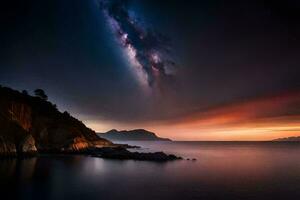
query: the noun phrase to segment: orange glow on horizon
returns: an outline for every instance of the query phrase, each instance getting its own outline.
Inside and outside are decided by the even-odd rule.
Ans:
[[[293,92],[280,95],[255,99],[229,105],[226,105],[200,112],[200,111],[188,116],[178,119],[160,122],[161,121],[144,124],[138,124],[122,125],[115,123],[113,127],[119,129],[125,129],[144,128],[154,132],[163,137],[168,137],[175,140],[201,140],[206,141],[217,140],[221,141],[244,140],[272,140],[278,138],[296,136],[300,136],[300,92]],[[92,128],[97,128],[93,125]]]

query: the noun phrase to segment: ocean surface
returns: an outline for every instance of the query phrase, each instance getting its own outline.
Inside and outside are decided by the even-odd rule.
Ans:
[[[64,199],[70,199],[74,200],[81,199],[92,200],[103,199],[108,200],[112,199],[169,200],[180,200],[199,199],[208,200],[212,199],[229,200],[274,200],[278,199],[287,200],[295,200],[300,199],[300,143],[277,143],[255,142],[128,142],[128,143],[143,146],[139,151],[163,151],[181,156],[185,158],[196,158],[196,161],[186,160],[159,163],[144,161],[128,161],[112,160],[83,156],[41,156],[36,158],[0,160],[0,192],[2,198],[8,195],[9,199],[57,200]]]

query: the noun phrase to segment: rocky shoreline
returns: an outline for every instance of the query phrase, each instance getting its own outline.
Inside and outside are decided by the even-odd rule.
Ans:
[[[144,153],[138,152],[133,152],[129,151],[125,148],[121,147],[106,147],[102,148],[98,148],[93,150],[92,152],[92,156],[110,159],[127,160],[135,160],[148,161],[152,161],[161,162],[179,160],[183,158],[179,157],[178,157],[172,154],[169,155],[163,152]]]
[[[163,162],[170,161],[179,160],[183,159],[172,154],[168,155],[163,152],[143,153],[139,152],[133,152],[129,151],[125,148],[122,146],[113,146],[111,147],[93,148],[89,148],[84,150],[78,151],[60,151],[54,150],[38,152],[29,152],[21,154],[14,154],[0,155],[0,159],[21,158],[35,157],[45,155],[83,155],[102,158],[106,159],[125,160],[133,160],[146,161]],[[129,148],[131,147],[128,144]],[[133,147],[136,148],[138,147]]]
[[[73,117],[67,112],[62,112],[57,109],[56,105],[50,102],[45,98],[41,96],[31,96],[26,93],[17,91],[9,88],[0,86],[0,158],[36,156],[46,154],[65,154],[63,155],[77,154],[90,155],[104,158],[123,159],[145,160],[158,161],[165,161],[179,159],[178,157],[172,155],[168,155],[161,152],[155,153],[141,153],[128,151],[129,148],[139,148],[136,146],[132,146],[124,144],[116,144],[106,139],[99,137],[96,132],[86,126],[79,120]]]

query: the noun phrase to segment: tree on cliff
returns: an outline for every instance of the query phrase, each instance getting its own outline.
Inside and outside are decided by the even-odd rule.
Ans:
[[[44,90],[40,89],[36,89],[34,92],[35,96],[36,96],[44,100],[47,100],[48,98],[49,97],[45,94]]]

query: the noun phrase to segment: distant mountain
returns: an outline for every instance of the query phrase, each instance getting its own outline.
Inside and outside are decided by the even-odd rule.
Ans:
[[[113,129],[105,133],[98,133],[98,137],[99,135],[102,139],[103,138],[114,141],[171,141],[170,139],[166,138],[162,138],[158,137],[155,133],[142,129],[128,130],[130,131],[124,130],[120,131]]]
[[[300,136],[296,136],[294,137],[281,138],[275,139],[272,141],[278,141],[287,142],[292,141],[290,142],[295,141],[300,142]]]

